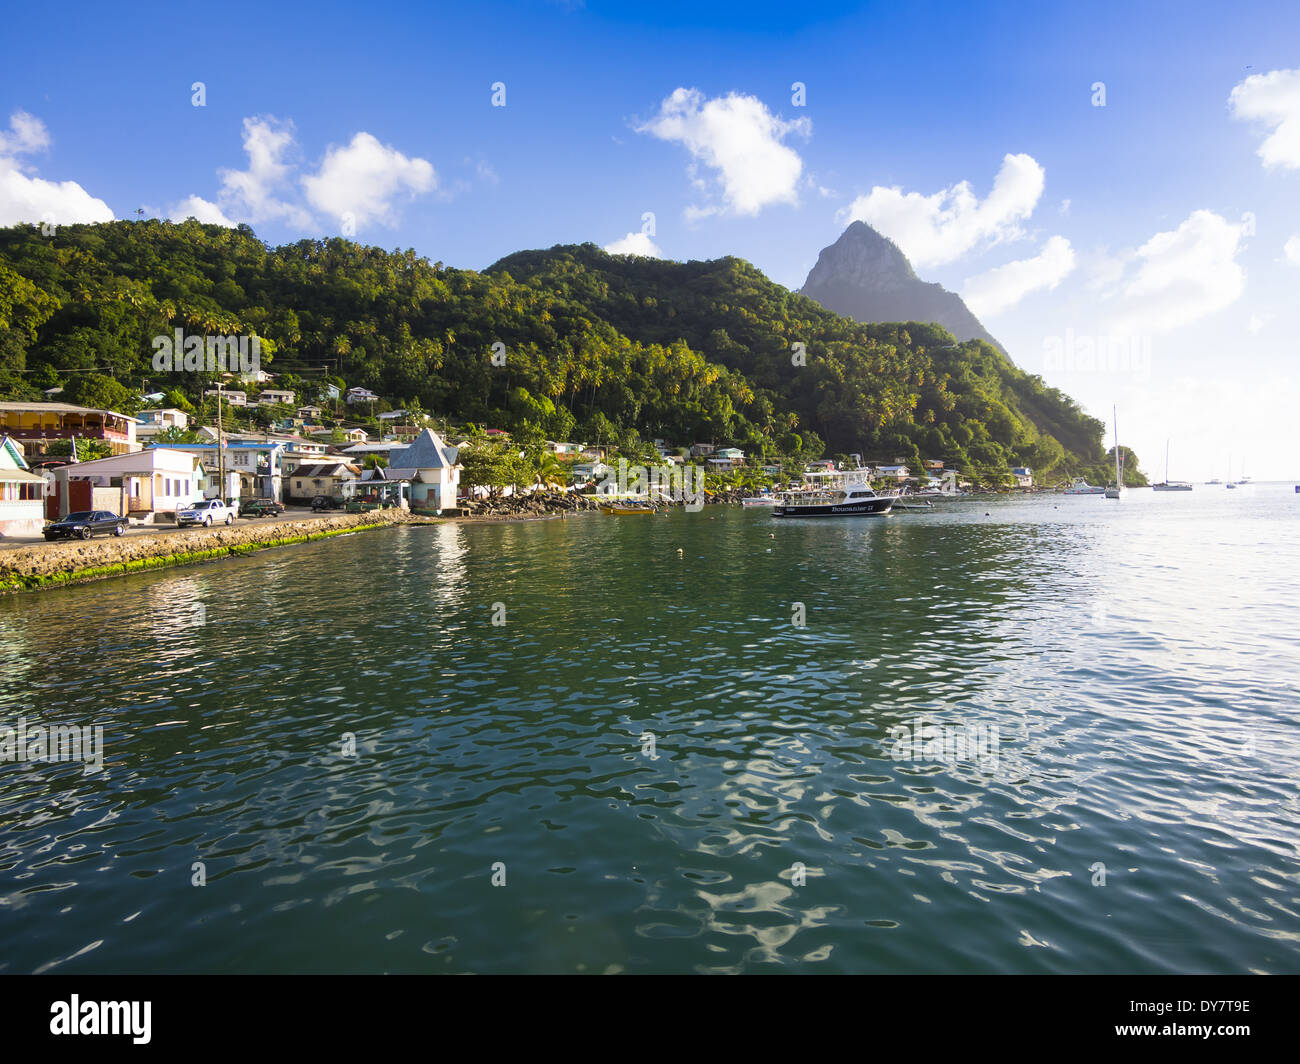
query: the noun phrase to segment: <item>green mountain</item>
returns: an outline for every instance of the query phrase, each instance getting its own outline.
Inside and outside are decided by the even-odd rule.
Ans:
[[[927,323],[858,324],[776,284],[740,259],[679,263],[607,254],[592,244],[516,253],[481,272],[451,269],[404,251],[389,252],[339,239],[266,247],[250,229],[150,221],[62,227],[48,238],[29,225],[0,229],[0,393],[39,399],[41,390],[62,384],[67,401],[134,407],[140,390],[179,390],[196,401],[214,374],[154,372],[152,339],[181,328],[190,334],[255,334],[263,340],[263,364],[310,400],[326,377],[369,388],[397,404],[556,438],[600,438],[634,447],[638,436],[733,443],[751,452],[803,455],[858,452],[869,458],[941,458],[951,466],[993,476],[1022,463],[1043,474],[1105,475],[1100,423],[982,340],[958,343],[940,326]]]

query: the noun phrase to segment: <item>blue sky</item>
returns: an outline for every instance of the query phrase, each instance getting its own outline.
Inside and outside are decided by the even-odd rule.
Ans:
[[[1293,411],[1300,302],[1300,10],[1285,4],[1084,4],[872,3],[536,3],[138,5],[128,12],[79,3],[61,7],[57,24],[38,6],[6,13],[7,61],[1,80],[0,132],[0,223],[48,212],[56,222],[147,214],[247,221],[271,244],[336,233],[477,269],[516,249],[586,241],[679,259],[741,255],[780,283],[797,288],[821,249],[859,216],[896,238],[923,276],[962,293],[1019,364],[1059,386],[1105,420],[1118,404],[1123,436],[1153,473],[1172,437],[1175,475],[1199,480],[1245,469],[1256,478],[1300,475]],[[204,82],[205,106],[192,106],[192,83]],[[493,107],[493,83],[504,83],[505,107]]]

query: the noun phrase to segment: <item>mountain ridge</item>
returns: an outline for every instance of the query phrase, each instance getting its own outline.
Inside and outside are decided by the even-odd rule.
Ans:
[[[163,382],[151,366],[151,338],[182,328],[193,334],[258,335],[265,362],[301,400],[317,399],[324,378],[368,388],[395,404],[509,429],[522,438],[617,440],[636,453],[639,440],[727,441],[752,454],[815,457],[825,452],[920,461],[930,457],[997,482],[1014,465],[1027,465],[1044,474],[1096,475],[1103,469],[1102,424],[983,340],[959,342],[943,326],[919,321],[860,324],[774,282],[747,261],[734,257],[682,263],[608,253],[591,243],[509,254],[483,272],[446,267],[406,250],[389,251],[334,237],[269,247],[249,228],[151,221],[65,226],[48,238],[29,225],[0,229],[0,394],[38,400],[43,390],[60,385],[68,402],[101,408],[132,407],[146,380],[154,391],[174,388],[201,407],[212,373],[173,373]]]
[[[988,343],[1006,355],[1006,351],[969,309],[959,295],[944,288],[940,283],[921,281],[906,256],[894,242],[863,221],[853,221],[833,244],[824,247],[799,292],[830,310],[863,323],[899,321],[929,321],[945,327],[959,342],[978,339]]]

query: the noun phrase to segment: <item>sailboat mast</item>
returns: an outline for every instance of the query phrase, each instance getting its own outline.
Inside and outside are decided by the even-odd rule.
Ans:
[[[1122,487],[1120,454],[1118,442],[1117,408],[1113,407],[1114,444],[1116,471],[1116,484],[1117,488]]]

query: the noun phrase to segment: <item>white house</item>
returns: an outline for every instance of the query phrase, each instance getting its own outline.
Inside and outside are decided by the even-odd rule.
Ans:
[[[876,468],[876,474],[881,478],[888,479],[892,479],[898,482],[906,480],[910,475],[909,468],[905,465],[881,465]]]
[[[351,404],[370,402],[377,401],[380,397],[367,389],[359,387],[353,387],[347,391],[345,399],[346,403]]]
[[[227,434],[219,456],[216,442],[192,444],[170,444],[171,449],[184,451],[201,457],[209,474],[216,477],[221,467],[228,474],[238,475],[238,491],[232,491],[229,479],[224,494],[230,496],[267,498],[279,501],[281,490],[281,463],[284,452],[288,449],[286,441],[281,439],[259,438]],[[218,490],[216,480],[207,485],[211,497],[216,497]]]
[[[242,407],[247,406],[247,394],[243,391],[236,391],[221,389],[208,389],[203,392],[204,397],[216,396],[220,395],[229,405]]]
[[[1032,471],[1026,467],[1016,467],[1011,470],[1012,475],[1015,479],[1017,488],[1029,488],[1033,486]]]
[[[56,467],[52,469],[59,516],[82,510],[103,509],[150,524],[159,513],[171,513],[202,498],[201,479],[202,473],[196,453],[164,447],[151,447],[140,451]]]
[[[410,445],[391,450],[386,475],[391,478],[411,480],[410,504],[412,508],[437,511],[456,508],[461,468],[458,462],[458,449],[447,445],[432,429],[424,428]]]
[[[614,471],[612,467],[600,461],[576,464],[570,469],[574,485],[581,485],[606,476]]]
[[[44,525],[45,507],[45,480],[28,469],[22,447],[8,436],[0,437],[0,537],[34,535],[39,534]]]
[[[189,415],[184,411],[174,408],[162,408],[141,411],[138,416],[138,423],[136,429],[136,437],[143,442],[149,441],[161,433],[173,428],[184,430],[189,426]]]
[[[280,404],[293,405],[296,400],[295,394],[292,390],[270,389],[265,389],[258,396],[258,405],[271,405]]]

